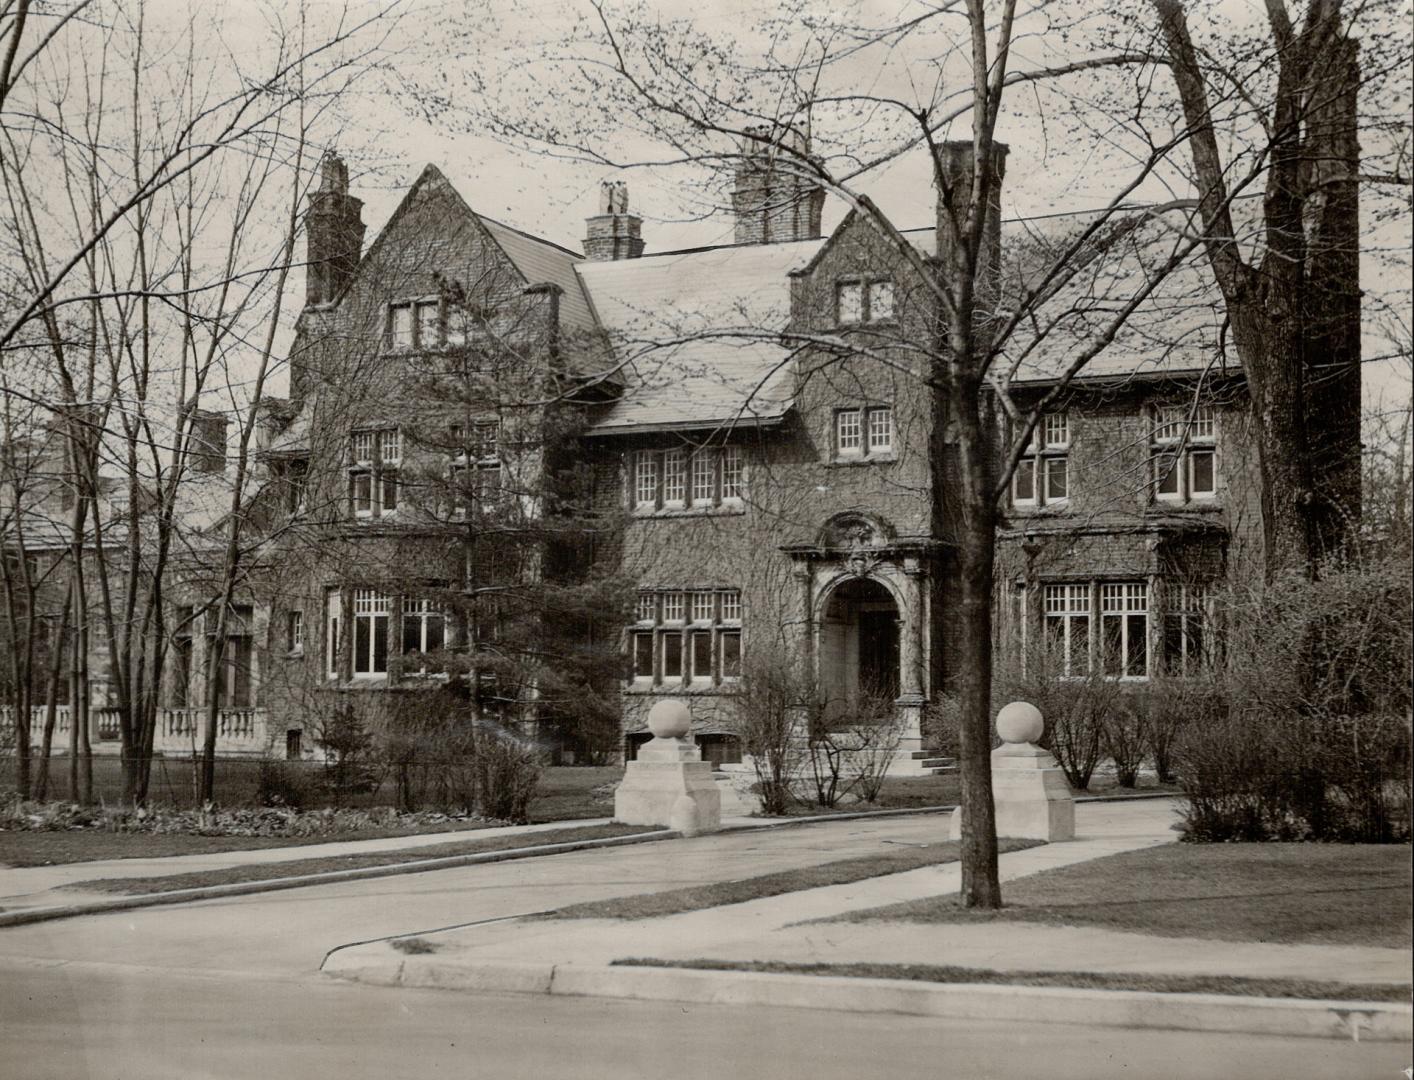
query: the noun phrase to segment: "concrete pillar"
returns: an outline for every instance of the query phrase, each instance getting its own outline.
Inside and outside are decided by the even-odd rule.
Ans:
[[[1075,839],[1075,823],[1073,798],[1063,772],[1049,752],[1035,745],[1044,730],[1043,716],[1035,706],[1025,702],[1012,702],[1000,710],[995,724],[1004,744],[992,752],[992,780],[998,837],[1027,838],[1056,842]],[[953,837],[961,837],[962,811],[961,806],[952,814]]]
[[[701,751],[688,736],[691,726],[690,713],[686,703],[677,699],[665,699],[655,704],[648,714],[648,725],[655,737],[639,749],[637,759],[627,764],[624,779],[615,792],[615,821],[626,824],[662,825],[688,835],[718,831],[721,819],[721,798],[710,763],[701,760]]]

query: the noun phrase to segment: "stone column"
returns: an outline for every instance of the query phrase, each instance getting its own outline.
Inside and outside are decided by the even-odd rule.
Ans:
[[[900,762],[916,761],[922,753],[921,714],[925,701],[924,688],[925,640],[924,631],[928,610],[926,591],[927,587],[926,569],[917,557],[909,556],[904,561],[903,566],[906,583],[905,608],[901,613],[903,624],[900,629],[900,694],[897,705],[901,712],[904,728],[898,751]]]

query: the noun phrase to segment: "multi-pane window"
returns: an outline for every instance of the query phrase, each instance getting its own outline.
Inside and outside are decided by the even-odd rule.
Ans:
[[[1046,640],[1052,666],[1057,674],[1068,676],[1083,675],[1090,670],[1091,589],[1088,584],[1047,585],[1044,592]]]
[[[1067,412],[1044,414],[1038,422],[1024,456],[1019,460],[1013,478],[1013,504],[1021,506],[1063,505],[1069,498],[1069,473],[1068,462],[1071,438]]]
[[[409,597],[403,599],[402,614],[402,653],[406,656],[435,653],[443,648],[445,640],[445,616],[441,608],[430,599]],[[434,669],[425,662],[412,661],[404,669],[404,674],[425,674]]]
[[[352,671],[355,677],[364,676],[386,675],[388,670],[390,599],[388,595],[373,589],[360,588],[353,591],[353,612],[354,630]]]
[[[842,409],[835,412],[835,449],[838,456],[860,455],[863,451],[862,414],[861,409]]]
[[[632,677],[637,682],[705,687],[741,676],[741,602],[738,590],[705,589],[688,591],[641,591],[636,610],[636,624],[629,630]]]
[[[498,453],[500,426],[498,421],[477,421],[468,428],[456,424],[451,429],[452,441],[460,445],[451,458],[448,468],[448,485],[452,493],[446,508],[450,516],[459,518],[465,516],[468,506],[483,511],[499,504],[503,494],[500,459]]]
[[[867,449],[870,454],[891,453],[893,448],[893,423],[892,410],[887,407],[873,407],[865,410],[866,421]]]
[[[360,518],[380,517],[396,512],[398,505],[398,471],[401,460],[401,437],[397,428],[379,430],[354,431],[350,436],[349,465],[349,498],[353,516]]]
[[[851,325],[893,320],[895,307],[894,283],[888,279],[868,282],[839,282],[836,287],[836,320],[838,325]]]
[[[338,588],[328,588],[325,594],[325,670],[329,678],[338,678],[341,670],[341,643],[342,595]]]
[[[443,325],[440,302],[436,300],[404,301],[389,305],[386,331],[388,348],[395,351],[406,351],[439,347],[444,342]]]
[[[1196,675],[1211,669],[1211,645],[1208,629],[1210,624],[1208,599],[1205,588],[1200,585],[1182,584],[1171,587],[1167,593],[1167,602],[1163,617],[1163,668],[1166,674],[1181,676]]]
[[[702,447],[689,451],[685,448],[639,451],[631,457],[629,479],[631,505],[640,512],[702,508],[740,506],[744,497],[745,474],[742,450],[737,446]]]
[[[304,642],[303,611],[294,610],[287,613],[286,634],[286,647],[289,652],[302,651]]]
[[[1149,673],[1148,586],[1142,582],[1092,584],[1088,583],[1046,585],[1044,594],[1046,638],[1051,668],[1059,675],[1082,676],[1094,670],[1107,678],[1144,678]]]
[[[662,466],[662,500],[665,507],[680,508],[686,506],[687,480],[687,456],[683,449],[672,449],[664,452]]]
[[[1142,583],[1105,583],[1100,586],[1101,628],[1100,671],[1106,676],[1116,678],[1133,678],[1146,677],[1148,673],[1148,586]]]
[[[1216,496],[1216,419],[1211,405],[1160,407],[1155,410],[1151,454],[1155,498],[1161,501],[1178,502],[1211,499]]]
[[[888,455],[893,452],[894,438],[892,408],[887,406],[873,406],[864,408],[851,408],[837,409],[834,414],[834,448],[836,458],[861,458],[867,455]]]

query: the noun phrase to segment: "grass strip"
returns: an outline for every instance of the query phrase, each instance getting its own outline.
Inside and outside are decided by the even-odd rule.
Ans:
[[[732,881],[685,887],[661,892],[570,905],[541,917],[555,919],[643,919],[706,909],[825,886],[851,883],[869,878],[954,862],[960,857],[958,841],[947,841],[935,844],[890,848],[876,854]],[[1040,841],[1004,839],[999,842],[999,850],[1004,853],[1036,846]]]
[[[97,879],[79,882],[64,887],[75,890],[131,895],[137,895],[217,885],[233,884],[317,874],[333,871],[395,865],[425,860],[638,834],[655,831],[650,827],[611,825],[559,829],[440,844],[425,847],[255,864],[186,873],[146,877]]]
[[[628,958],[613,961],[615,966],[628,966],[886,979],[939,983],[1031,986],[1172,993],[1190,993],[1296,999],[1383,1002],[1409,1002],[1411,985],[1363,984],[1284,978],[1251,978],[1221,975],[1172,975],[1132,973],[1009,971],[949,966],[869,963],[797,963],[770,961],[739,961],[706,959],[666,960]]]
[[[1098,928],[1155,935],[1249,942],[1407,947],[1411,944],[1411,866],[1409,845],[1370,845],[1271,843],[1201,845],[1177,843],[1118,854],[1033,874],[1008,883],[1003,890],[1006,907],[996,912],[962,908],[953,897],[942,896],[847,913],[820,921],[958,923],[1017,921]]]

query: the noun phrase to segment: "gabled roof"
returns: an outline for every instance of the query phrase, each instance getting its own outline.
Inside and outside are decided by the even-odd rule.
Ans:
[[[559,286],[563,291],[561,302],[561,323],[571,329],[593,329],[595,320],[573,268],[584,257],[567,248],[482,215],[469,205],[456,187],[436,165],[427,164],[407,192],[361,259],[361,265],[379,250],[397,222],[425,188],[437,188],[452,198],[459,209],[477,222],[487,233],[523,278],[528,286],[549,283]]]
[[[650,255],[636,259],[579,263],[576,269],[623,366],[624,394],[592,428],[595,433],[779,421],[790,407],[794,381],[786,347],[761,338],[762,328],[786,327],[790,314],[790,272],[806,265],[826,241],[815,239],[788,243],[718,247]]]
[[[560,303],[561,324],[567,327],[588,330],[596,325],[575,267],[584,257],[553,243],[477,214],[479,221],[530,284],[552,283],[564,290]]]

